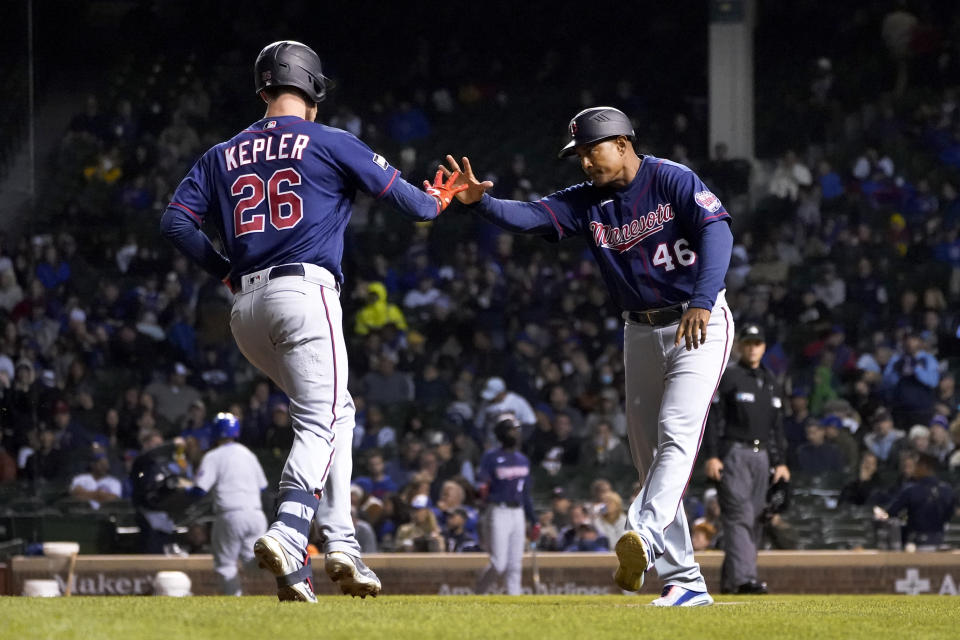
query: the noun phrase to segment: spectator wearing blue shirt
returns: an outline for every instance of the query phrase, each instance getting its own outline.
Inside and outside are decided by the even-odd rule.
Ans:
[[[881,465],[888,469],[896,469],[899,464],[899,454],[904,445],[904,439],[905,433],[901,430],[894,429],[894,420],[889,412],[881,408],[872,418],[872,431],[864,437],[864,444],[867,449],[876,456]]]
[[[355,450],[362,452],[374,449],[386,450],[393,450],[396,445],[396,431],[386,423],[383,413],[379,405],[372,404],[367,407],[365,424],[356,426],[354,433]]]
[[[898,426],[929,423],[932,416],[935,392],[939,382],[939,370],[936,358],[922,349],[923,344],[920,335],[916,333],[909,333],[904,339],[902,353],[894,355],[885,367],[883,378],[884,385],[891,394],[893,417]]]
[[[369,475],[357,477],[354,482],[364,487],[369,494],[383,500],[389,495],[397,492],[399,489],[396,483],[390,476],[386,474],[383,454],[381,450],[377,449],[373,449],[367,452],[366,461],[366,467]]]
[[[563,551],[572,552],[605,552],[610,550],[609,541],[605,536],[599,535],[595,527],[588,523],[582,523],[576,527],[576,536],[571,544],[566,547]]]
[[[51,244],[44,249],[44,261],[37,264],[36,271],[36,276],[47,290],[53,290],[70,279],[71,273],[69,264],[59,258],[57,250],[55,246]]]
[[[807,442],[799,447],[797,451],[797,470],[802,473],[810,475],[843,471],[846,465],[846,461],[842,452],[836,445],[825,440],[825,427],[818,423],[812,422],[806,426]]]
[[[819,177],[818,179],[821,190],[822,199],[825,201],[830,201],[843,195],[845,190],[842,179],[838,173],[834,171],[829,162],[822,160],[818,166]]]
[[[431,125],[423,110],[407,101],[403,101],[399,103],[399,108],[388,117],[386,128],[388,134],[393,141],[400,144],[406,144],[429,136],[431,131]]]
[[[404,488],[413,474],[419,470],[419,458],[425,447],[423,442],[415,436],[409,435],[404,438],[400,448],[400,456],[389,460],[385,466],[386,473],[396,486]]]
[[[433,510],[441,527],[448,528],[447,517],[455,511],[462,511],[465,518],[463,527],[468,533],[476,534],[478,525],[479,517],[477,510],[465,504],[466,494],[464,487],[454,480],[448,480],[442,483],[440,496]]]

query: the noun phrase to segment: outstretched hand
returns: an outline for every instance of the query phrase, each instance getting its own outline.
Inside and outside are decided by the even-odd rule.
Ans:
[[[457,173],[456,185],[465,187],[455,195],[462,204],[472,204],[479,201],[486,190],[494,186],[493,181],[479,181],[473,171],[468,157],[462,157],[463,169],[451,155],[446,155],[447,166],[440,164],[439,169],[447,178]]]
[[[432,186],[428,181],[424,181],[424,188],[427,193],[437,199],[438,205],[438,214],[444,210],[451,203],[454,196],[458,193],[468,188],[465,184],[454,186],[460,176],[460,172],[456,171],[450,174],[445,184],[443,181],[443,172],[439,169],[436,174]]]

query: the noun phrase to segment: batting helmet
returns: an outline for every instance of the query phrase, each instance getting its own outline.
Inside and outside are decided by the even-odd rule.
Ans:
[[[255,84],[257,93],[269,87],[280,86],[290,86],[301,90],[312,100],[317,103],[324,100],[329,79],[323,75],[320,58],[310,47],[295,41],[285,40],[266,45],[258,56],[255,65]]]
[[[558,157],[562,158],[574,155],[576,146],[588,144],[623,135],[633,141],[636,137],[630,119],[621,111],[612,107],[602,106],[585,109],[574,116],[567,127],[571,138],[570,142],[559,152]]]
[[[520,427],[520,423],[514,415],[510,413],[506,413],[497,417],[497,421],[494,428],[494,434],[498,441],[506,446],[510,446],[515,443],[515,437],[511,437],[511,431]]]
[[[218,439],[233,438],[237,438],[240,433],[240,425],[239,421],[233,414],[225,412],[217,413],[214,424],[216,435]]]

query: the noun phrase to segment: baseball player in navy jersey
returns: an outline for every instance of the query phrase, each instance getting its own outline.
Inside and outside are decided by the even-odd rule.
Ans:
[[[416,220],[431,220],[444,210],[458,190],[452,179],[444,183],[439,170],[433,184],[424,183],[425,191],[411,185],[382,157],[348,132],[315,123],[317,104],[325,98],[327,81],[316,52],[301,43],[281,40],[262,49],[255,63],[255,90],[267,106],[265,116],[230,139],[207,150],[181,182],[161,221],[163,233],[185,254],[228,285],[236,295],[231,313],[230,328],[242,353],[289,396],[295,438],[281,476],[276,519],[253,547],[260,564],[276,575],[279,599],[316,602],[306,548],[309,529],[314,516],[325,529],[325,572],[350,595],[377,595],[381,587],[378,577],[363,564],[350,515],[351,438],[355,409],[347,387],[348,368],[339,297],[344,233],[358,189]],[[199,226],[208,220],[220,236],[226,255],[220,254]]]
[[[267,531],[267,521],[262,509],[260,494],[267,486],[267,480],[258,459],[250,450],[235,440],[241,431],[238,419],[230,413],[221,413],[216,416],[213,426],[218,445],[205,455],[200,465],[195,482],[195,494],[212,493],[215,516],[211,538],[214,567],[221,581],[224,595],[242,595],[238,572],[238,558],[246,569],[254,559],[253,547],[256,539]]]
[[[712,604],[693,551],[681,498],[693,469],[713,395],[728,359],[734,327],[722,290],[732,248],[730,217],[719,200],[689,168],[658,157],[637,155],[632,145],[634,133],[629,117],[612,107],[594,107],[578,113],[569,123],[570,142],[560,151],[560,157],[576,155],[589,180],[532,202],[501,200],[484,193],[494,184],[477,180],[467,158],[462,159],[464,173],[457,181],[470,187],[455,197],[486,219],[512,232],[539,234],[555,240],[577,235],[586,236],[607,288],[623,313],[628,433],[632,456],[644,486],[628,511],[627,530],[614,547],[620,564],[614,579],[623,590],[636,591],[642,586],[645,571],[654,566],[666,585],[655,606],[692,606]],[[461,169],[453,157],[447,156],[447,176]]]
[[[490,555],[489,565],[480,576],[477,587],[477,593],[488,593],[500,579],[504,579],[507,595],[517,595],[521,593],[522,560],[526,530],[525,519],[532,524],[536,522],[531,495],[530,461],[518,449],[520,438],[520,423],[511,413],[498,417],[494,430],[495,436],[502,446],[485,453],[480,462],[478,481],[485,487],[487,495],[487,509],[484,515],[486,545]]]

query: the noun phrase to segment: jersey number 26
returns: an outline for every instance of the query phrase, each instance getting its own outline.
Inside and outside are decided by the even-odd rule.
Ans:
[[[265,184],[263,178],[256,174],[252,173],[239,176],[231,186],[231,195],[236,196],[245,196],[238,201],[234,209],[234,228],[236,237],[251,233],[263,232],[265,228],[265,214],[252,212],[267,200],[271,225],[278,230],[293,228],[303,218],[303,208],[302,199],[291,190],[280,191],[281,184],[286,182],[289,187],[301,185],[301,175],[293,168],[284,168],[276,171]]]

